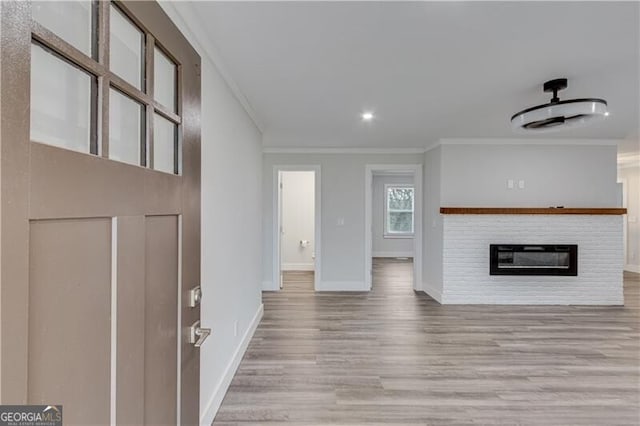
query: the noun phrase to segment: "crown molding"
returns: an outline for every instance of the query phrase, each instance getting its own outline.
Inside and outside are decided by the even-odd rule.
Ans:
[[[610,146],[617,145],[619,141],[614,139],[536,139],[514,138],[443,138],[435,145],[578,145],[601,146]]]
[[[425,148],[413,148],[409,147],[403,148],[383,148],[361,147],[327,147],[329,148],[315,147],[263,147],[263,154],[421,154],[425,152]]]
[[[213,65],[231,91],[233,95],[243,108],[260,132],[263,133],[265,128],[257,114],[240,88],[224,65],[214,43],[204,29],[205,27],[200,16],[194,9],[190,2],[178,2],[163,0],[159,0],[159,4],[168,16],[185,36],[194,46],[200,55],[205,56]],[[175,6],[179,3],[179,8]]]

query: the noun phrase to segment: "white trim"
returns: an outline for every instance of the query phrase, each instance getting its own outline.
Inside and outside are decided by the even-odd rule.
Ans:
[[[273,241],[272,246],[273,259],[272,266],[272,283],[269,290],[279,290],[281,279],[280,249],[281,239],[281,216],[280,212],[281,206],[280,192],[281,172],[286,171],[311,171],[315,172],[314,181],[315,186],[314,191],[314,241],[315,263],[314,288],[318,290],[321,280],[321,243],[322,239],[321,228],[321,167],[318,163],[309,165],[273,165],[273,183],[272,198],[273,218],[272,237]]]
[[[336,291],[343,292],[341,291],[350,292],[367,292],[371,289],[362,281],[322,281],[315,291]]]
[[[640,273],[640,265],[629,264],[625,264],[624,269],[626,271],[637,273]]]
[[[423,292],[425,293],[437,302],[441,304],[442,304],[442,292],[433,286],[426,282],[423,282],[422,289]]]
[[[275,285],[274,285],[272,281],[263,281],[262,284],[262,291],[278,291],[279,289],[279,287]]]
[[[183,339],[182,320],[182,293],[183,251],[183,217],[181,213],[178,217],[178,261],[177,294],[177,337],[177,362],[176,366],[177,370],[177,391],[176,396],[177,400],[176,421],[177,426],[181,426],[181,381],[182,363],[181,352]],[[198,391],[198,398],[199,396],[199,389]]]
[[[422,286],[422,269],[423,213],[423,164],[367,164],[365,167],[365,203],[364,208],[365,214],[364,253],[365,257],[364,268],[364,279],[366,288],[371,289],[372,283],[372,255],[373,251],[372,236],[372,191],[373,193],[372,185],[374,172],[385,171],[411,171],[413,176],[414,198],[414,234],[413,263],[414,271],[413,290],[420,290]]]
[[[373,251],[372,253],[372,257],[388,258],[392,258],[405,257],[412,258],[413,256],[413,252],[411,251],[398,251],[394,252],[380,251]]]
[[[438,141],[438,145],[573,145],[606,146],[617,146],[619,141],[614,139],[541,139],[519,138],[443,138]]]
[[[116,406],[117,396],[117,290],[118,282],[117,278],[118,268],[118,264],[117,260],[118,254],[118,217],[111,217],[111,308],[110,312],[111,318],[111,328],[110,332],[111,336],[110,367],[110,425],[116,425],[117,405]]]
[[[284,271],[314,271],[314,263],[310,262],[312,263],[282,263],[281,268]]]
[[[223,400],[225,395],[232,380],[254,334],[262,318],[264,310],[264,305],[260,304],[256,312],[225,370],[213,393],[213,394],[206,407],[202,412],[200,420],[200,425],[211,425]]]
[[[193,10],[191,5],[187,2],[180,2],[180,12],[172,1],[159,1],[160,5],[163,9],[201,56],[205,56],[214,66],[236,99],[240,104],[259,131],[263,134],[265,128],[254,109],[251,106],[247,98],[224,65],[212,39],[208,35],[202,28],[206,28],[206,24],[202,22],[201,16]]]
[[[329,147],[325,148],[321,147],[264,147],[262,152],[266,154],[420,154],[425,152],[424,148],[420,147],[390,148],[346,147]]]
[[[615,139],[538,139],[516,138],[444,138],[435,142],[427,144],[423,147],[374,148],[372,147],[263,147],[262,153],[266,154],[422,154],[442,145],[560,145],[617,146],[620,141]]]

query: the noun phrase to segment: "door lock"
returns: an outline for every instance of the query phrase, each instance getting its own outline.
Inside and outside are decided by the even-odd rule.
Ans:
[[[211,333],[211,328],[204,328],[200,327],[200,319],[199,321],[194,322],[189,329],[189,343],[194,344],[194,346],[198,348],[201,347],[204,342]]]
[[[197,286],[192,288],[189,290],[189,307],[195,307],[199,305],[201,303],[202,295],[201,286]]]

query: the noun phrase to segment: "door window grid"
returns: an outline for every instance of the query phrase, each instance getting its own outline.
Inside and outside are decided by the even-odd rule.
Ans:
[[[182,129],[181,108],[180,64],[167,50],[160,46],[162,54],[176,66],[176,106],[175,111],[169,106],[164,106],[154,99],[153,68],[156,45],[155,37],[118,2],[98,1],[90,1],[94,12],[96,26],[92,32],[97,35],[96,49],[98,61],[87,55],[66,41],[34,19],[32,19],[32,40],[54,53],[58,57],[74,66],[82,69],[97,79],[97,90],[93,90],[91,97],[92,111],[90,153],[105,158],[109,158],[109,101],[111,89],[115,89],[142,105],[144,109],[143,133],[145,141],[140,149],[144,154],[140,156],[140,166],[154,168],[153,141],[154,114],[158,114],[174,124],[177,129],[174,145],[173,174],[180,174],[181,146]],[[109,47],[109,22],[112,5],[116,7],[139,29],[144,33],[145,44],[144,53],[144,91],[135,87],[109,69],[110,52]]]

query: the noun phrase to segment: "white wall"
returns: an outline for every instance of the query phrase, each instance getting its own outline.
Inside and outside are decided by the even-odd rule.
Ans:
[[[503,141],[499,144],[475,144],[471,139],[468,144],[442,145],[442,206],[492,206],[545,207],[562,205],[568,207],[611,207],[616,205],[616,144],[600,145],[562,145],[562,141],[542,144],[524,144],[521,140]],[[513,179],[517,185],[514,189],[507,189],[507,179]],[[525,189],[517,189],[518,180],[525,180]]]
[[[441,205],[441,160],[442,150],[439,146],[426,152],[424,156],[424,183],[423,187],[424,197],[423,222],[424,235],[423,242],[423,290],[440,303],[442,294],[443,242],[443,227],[442,218],[439,212]]]
[[[413,257],[413,238],[385,238],[384,236],[385,184],[413,184],[413,176],[408,176],[373,175],[372,194],[372,253],[373,257]]]
[[[263,168],[263,275],[263,288],[271,290],[277,289],[273,282],[273,260],[272,256],[273,238],[273,181],[274,165],[321,165],[321,218],[322,240],[321,277],[320,290],[368,290],[364,284],[364,200],[365,168],[366,164],[422,164],[423,154],[310,154],[266,153],[264,157]]]
[[[442,304],[522,304],[601,305],[623,305],[622,256],[622,217],[618,215],[444,215],[443,280]],[[496,244],[578,244],[578,276],[505,276],[489,274],[489,245]]]
[[[188,3],[162,3],[162,7],[202,56],[202,237],[201,284],[203,295],[201,310],[202,327],[212,327],[213,332],[200,351],[200,407],[202,424],[211,424],[262,311],[261,296],[261,276],[262,254],[260,244],[246,244],[261,239],[261,185],[262,173],[261,134],[225,82],[202,46],[207,42],[199,31],[199,20],[191,14]],[[234,326],[237,321],[238,333],[234,335]]]
[[[626,217],[627,223],[627,257],[625,260],[625,269],[631,271],[640,273],[640,179],[640,165],[633,167],[621,167],[618,172],[618,178],[626,181],[625,187],[628,213]]]
[[[282,193],[282,223],[283,233],[281,239],[281,264],[282,270],[314,270],[314,253],[314,204],[315,173],[311,171],[283,171],[281,181],[283,186]],[[303,247],[300,243],[301,239],[310,241],[309,246]]]

